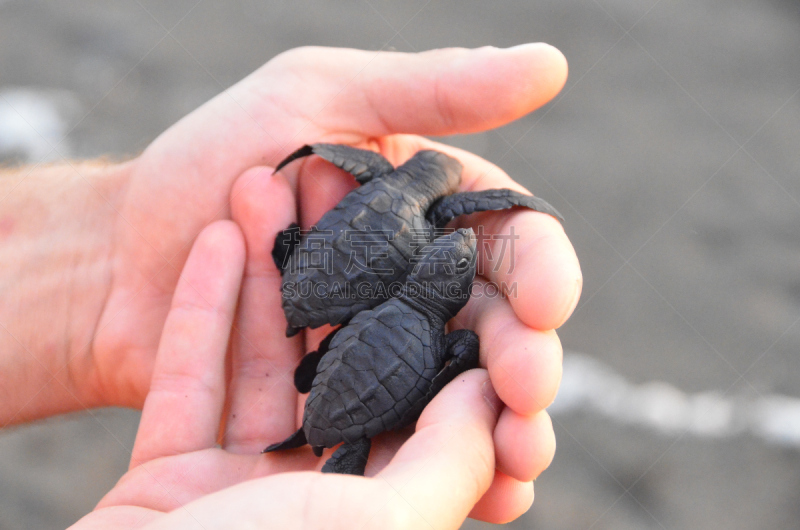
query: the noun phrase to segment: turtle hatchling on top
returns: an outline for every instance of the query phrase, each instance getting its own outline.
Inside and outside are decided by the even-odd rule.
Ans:
[[[343,145],[318,143],[303,146],[278,164],[276,172],[296,159],[314,154],[351,173],[361,185],[349,193],[308,232],[302,236],[296,224],[277,234],[272,258],[282,272],[283,308],[288,324],[286,335],[290,337],[306,327],[316,328],[325,324],[337,325],[348,321],[361,311],[368,309],[390,298],[392,285],[402,284],[408,274],[410,261],[418,250],[432,241],[436,232],[456,217],[480,211],[499,210],[520,206],[549,214],[561,220],[560,214],[543,199],[504,189],[456,193],[461,181],[462,165],[454,158],[433,150],[420,151],[396,169],[380,154]],[[324,264],[319,262],[321,252],[328,252]]]

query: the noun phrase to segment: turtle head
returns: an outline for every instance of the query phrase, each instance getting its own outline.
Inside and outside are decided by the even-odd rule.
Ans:
[[[451,233],[440,237],[421,249],[418,259],[414,263],[406,285],[406,295],[414,298],[439,314],[445,321],[451,318],[467,303],[476,271],[477,259],[477,242],[472,229],[459,229]]]

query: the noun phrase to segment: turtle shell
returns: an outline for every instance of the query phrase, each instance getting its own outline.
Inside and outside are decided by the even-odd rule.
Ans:
[[[415,420],[424,403],[433,379],[442,367],[435,339],[444,330],[432,330],[428,318],[397,299],[392,299],[376,308],[360,313],[344,328],[335,335],[328,352],[321,361],[305,409],[303,428],[309,445],[331,447],[341,442],[373,437],[380,432],[400,428]]]
[[[405,280],[411,260],[418,248],[429,243],[430,224],[424,216],[437,197],[453,192],[460,180],[461,166],[458,161],[436,151],[420,151],[408,162],[387,176],[370,181],[348,193],[334,208],[326,213],[303,239],[283,275],[284,294],[282,303],[287,320],[292,327],[300,328],[308,326],[314,328],[326,323],[334,325],[347,321],[358,313],[390,298],[389,285]],[[337,290],[346,286],[349,291]]]

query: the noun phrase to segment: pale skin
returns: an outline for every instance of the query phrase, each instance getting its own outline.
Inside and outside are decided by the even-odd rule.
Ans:
[[[421,517],[435,528],[456,528],[466,515],[493,522],[509,521],[526,511],[533,499],[532,480],[550,463],[556,446],[545,407],[553,400],[560,379],[561,347],[555,332],[576,306],[582,281],[577,258],[560,224],[542,213],[519,211],[473,215],[464,224],[483,224],[487,233],[507,233],[511,225],[521,237],[515,249],[513,273],[504,265],[477,281],[516,282],[522,297],[473,299],[454,322],[481,335],[481,366],[452,383],[424,413],[413,436],[403,432],[376,440],[366,479],[298,472],[318,469],[323,462],[304,449],[262,456],[260,450],[296,430],[303,402],[291,384],[291,373],[302,354],[314,348],[328,330],[312,330],[287,340],[280,304],[280,278],[269,256],[275,233],[295,220],[307,228],[355,185],[352,177],[314,158],[299,162],[273,176],[271,166],[303,143],[333,142],[378,150],[397,165],[421,148],[438,148],[464,163],[463,190],[519,186],[501,170],[478,157],[414,135],[443,135],[488,130],[524,115],[552,99],[566,80],[566,63],[559,51],[542,44],[511,49],[443,50],[410,54],[303,48],[284,53],[162,134],[137,158],[121,164],[76,163],[47,168],[24,168],[0,177],[0,262],[15,264],[0,271],[0,385],[2,426],[74,410],[111,405],[145,408],[129,472],[80,525],[108,528],[126,521],[173,526],[190,512],[218,518],[228,528],[267,517],[277,527],[353,522],[354,513],[385,504],[386,510],[363,525],[414,527]],[[420,481],[407,494],[395,495],[396,481]]]

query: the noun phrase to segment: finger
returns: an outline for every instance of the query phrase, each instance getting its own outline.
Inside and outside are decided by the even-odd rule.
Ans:
[[[521,482],[529,482],[536,479],[551,463],[555,454],[556,442],[551,420],[546,410],[530,416],[521,415],[508,408],[504,408],[494,432],[497,470]]]
[[[409,133],[439,135],[473,132],[496,127],[518,118],[545,104],[558,93],[566,81],[567,67],[565,58],[558,50],[546,44],[538,43],[503,49],[488,47],[476,49],[449,48],[417,53],[380,52],[318,48],[300,48],[277,58],[274,67],[296,68],[298,64],[312,65],[312,80],[336,94],[328,101],[314,102],[315,122],[330,130],[358,131],[367,136],[381,136],[394,133]],[[309,84],[309,78],[298,78],[296,83]]]
[[[273,96],[279,101],[286,100],[285,108],[295,107],[310,118],[297,124],[297,115],[273,121],[288,126],[282,134],[291,139],[291,145],[281,146],[276,163],[296,145],[320,141],[359,144],[370,138],[399,133],[434,134],[442,135],[486,130],[512,121],[536,109],[554,97],[563,86],[567,72],[566,60],[559,51],[548,45],[540,43],[505,49],[486,47],[474,50],[454,48],[417,53],[376,52],[308,47],[292,50],[277,57],[265,66],[262,75],[282,77],[282,83],[272,83],[271,87],[281,89]],[[408,152],[400,160],[389,158],[396,163],[407,160],[414,152]],[[300,67],[305,68],[303,77],[295,74]],[[261,76],[255,75],[252,81],[256,82]]]
[[[457,219],[458,226],[472,227],[480,239],[478,273],[515,295],[509,297],[516,314],[525,324],[540,330],[555,329],[564,324],[578,303],[582,286],[582,274],[576,253],[561,224],[550,215],[520,208],[505,211],[480,213]],[[464,166],[461,189],[465,191],[479,191],[488,189],[507,188],[526,193],[530,193],[497,166],[471,153],[416,136],[396,135],[380,140],[381,152],[391,153],[390,160],[397,158],[404,160],[420,149],[433,149],[441,151],[460,160]]]
[[[224,400],[225,382],[224,361],[244,264],[244,246],[241,233],[233,222],[221,221],[211,225],[200,234],[181,275],[163,331],[149,393],[146,399],[132,456],[131,468],[160,456],[178,454],[215,446]]]
[[[313,469],[319,459],[310,451],[289,451],[280,458],[271,458],[267,455],[252,455],[234,454],[218,449],[210,449],[205,451],[188,453],[158,459],[127,472],[98,504],[95,509],[108,508],[118,506],[145,506],[163,513],[183,508],[187,503],[217,491],[251,480],[274,475],[281,477],[293,472]],[[269,494],[249,501],[262,505]]]
[[[534,499],[534,490],[532,482],[521,482],[510,477],[497,470],[491,486],[470,512],[469,517],[475,519],[495,524],[505,524],[518,518],[530,508]]]
[[[478,278],[475,282],[474,293],[467,305],[453,320],[454,328],[472,329],[480,336],[481,364],[488,369],[493,385],[501,400],[518,414],[529,415],[539,412],[551,404],[554,399],[560,383],[562,371],[562,347],[555,331],[539,331],[529,327],[518,319],[508,300],[499,296],[489,288],[485,280]]]
[[[268,443],[283,439],[295,430],[295,407],[297,394],[293,384],[293,372],[303,351],[300,337],[286,338],[285,331],[287,325],[281,305],[281,274],[274,263],[271,253],[277,233],[296,221],[294,196],[288,183],[282,175],[273,173],[272,168],[256,167],[245,172],[234,184],[231,194],[232,219],[242,228],[245,240],[247,255],[235,329],[231,341],[232,360],[224,442],[225,449],[237,453],[259,453]]]
[[[459,528],[465,517],[461,517],[464,508],[457,505],[458,517],[453,513],[454,506],[440,505],[428,512],[404,490],[397,491],[385,482],[369,480],[358,477],[307,472],[303,473],[286,473],[240,483],[228,488],[194,499],[167,513],[146,527],[150,530],[181,528],[201,528],[205,530],[239,528],[324,528],[332,530],[349,530],[355,528],[434,528],[443,530]],[[533,497],[532,484],[516,482],[498,473],[492,487],[477,504],[470,516],[492,522],[507,522],[518,517],[530,507]],[[461,485],[448,483],[450,487],[459,490]]]
[[[277,56],[259,70],[182,120],[163,135],[146,151],[148,166],[153,162],[170,166],[176,163],[193,167],[192,179],[203,183],[231,181],[249,167],[266,162],[275,164],[299,145],[321,141],[355,143],[366,138],[398,133],[443,135],[486,130],[512,121],[543,105],[555,96],[566,81],[567,67],[564,55],[548,44],[536,43],[505,49],[494,48],[433,50],[421,53],[382,52],[316,47],[297,48]],[[196,146],[186,159],[172,160],[167,156],[172,143],[179,142]]]
[[[405,509],[409,516],[419,517],[434,528],[457,528],[488,488],[494,475],[494,456],[492,434],[501,405],[493,391],[484,370],[471,370],[458,377],[444,388],[424,410],[417,424],[416,432],[402,447],[386,468],[373,480],[386,482],[398,493],[395,509]]]

